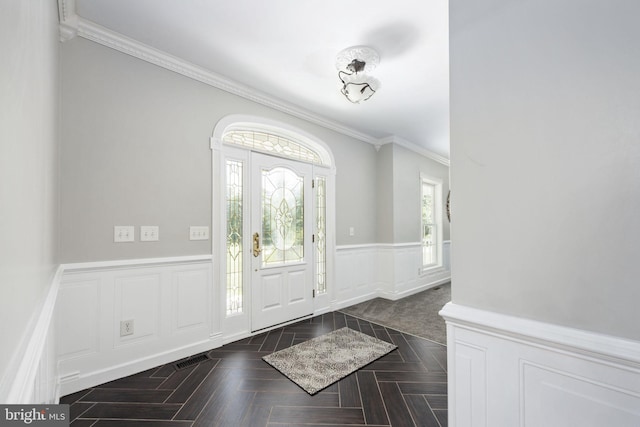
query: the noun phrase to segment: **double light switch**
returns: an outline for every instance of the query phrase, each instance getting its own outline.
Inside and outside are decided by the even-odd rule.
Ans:
[[[114,226],[114,242],[118,243],[127,242],[135,242],[135,226]],[[140,241],[159,241],[159,226],[140,226]]]

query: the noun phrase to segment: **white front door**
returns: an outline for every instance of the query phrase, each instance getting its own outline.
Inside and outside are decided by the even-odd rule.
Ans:
[[[251,280],[252,322],[251,329],[255,331],[312,314],[313,310],[313,285],[312,212],[312,165],[256,153],[252,153],[251,194],[251,237],[252,269]]]

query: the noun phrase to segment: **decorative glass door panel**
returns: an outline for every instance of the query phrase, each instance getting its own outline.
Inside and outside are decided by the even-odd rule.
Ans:
[[[264,267],[304,261],[304,240],[305,234],[304,223],[304,177],[285,167],[276,167],[272,169],[265,169],[261,170],[262,184],[262,265]]]
[[[312,165],[256,153],[251,154],[251,174],[252,188],[251,192],[252,272],[251,286],[252,330],[255,331],[312,314],[313,310],[313,270],[311,232],[312,205],[311,194]]]

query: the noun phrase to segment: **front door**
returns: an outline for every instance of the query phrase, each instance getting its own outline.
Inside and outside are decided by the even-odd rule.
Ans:
[[[312,222],[312,165],[256,153],[252,153],[251,229],[252,277],[251,283],[252,293],[252,330],[256,331],[262,329],[312,314],[313,310],[313,279]]]

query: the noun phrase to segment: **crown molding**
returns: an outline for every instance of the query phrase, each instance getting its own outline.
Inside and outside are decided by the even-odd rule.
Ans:
[[[337,122],[320,116],[302,108],[261,92],[177,57],[171,55],[94,23],[75,14],[75,0],[59,0],[60,21],[60,40],[64,42],[78,36],[137,58],[230,93],[332,130],[361,141],[375,145],[377,138],[346,126]]]
[[[58,0],[59,19],[61,23],[66,23],[72,20],[77,17],[76,10],[75,6],[76,4],[75,0]]]
[[[65,42],[79,36],[97,43],[211,86],[315,124],[353,138],[373,145],[376,150],[388,143],[394,143],[445,165],[449,167],[449,159],[427,150],[397,136],[392,136],[380,139],[319,115],[300,107],[275,97],[263,93],[223,76],[130,38],[78,16],[76,12],[76,0],[58,0],[58,4],[60,23],[59,30],[61,42]]]
[[[404,139],[397,136],[388,136],[390,137],[383,138],[376,141],[374,145],[378,151],[381,146],[388,144],[396,144],[400,146],[444,165],[448,167],[450,166],[450,160],[447,158],[424,148],[418,146]]]

